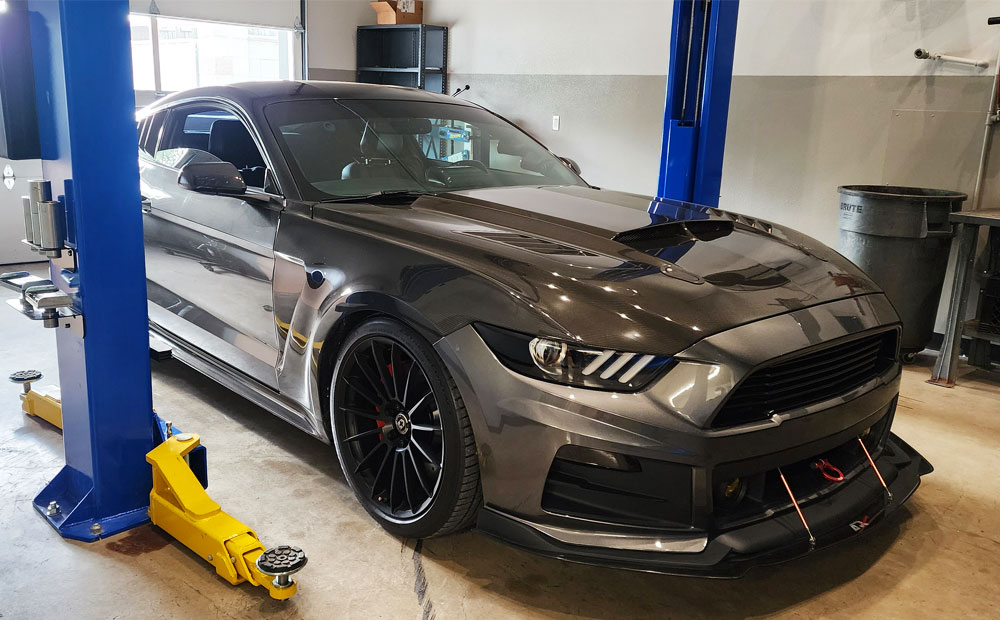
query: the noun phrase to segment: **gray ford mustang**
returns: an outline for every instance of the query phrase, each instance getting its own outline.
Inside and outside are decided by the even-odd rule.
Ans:
[[[890,430],[899,390],[898,318],[888,300],[864,273],[816,240],[771,223],[711,208],[603,190],[584,183],[571,160],[558,158],[509,122],[471,103],[418,90],[346,83],[274,82],[197,89],[168,96],[141,113],[138,128],[151,331],[172,346],[174,356],[335,448],[348,482],[371,516],[391,533],[420,539],[473,527],[515,545],[568,560],[680,574],[738,576],[754,565],[778,562],[862,532],[907,501],[931,466]]]

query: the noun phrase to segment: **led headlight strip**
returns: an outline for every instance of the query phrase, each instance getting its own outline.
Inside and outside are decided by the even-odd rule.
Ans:
[[[504,365],[520,373],[543,380],[589,388],[619,391],[636,391],[646,385],[672,363],[672,357],[593,348],[553,339],[532,336],[484,324],[476,324],[476,329],[493,352]]]

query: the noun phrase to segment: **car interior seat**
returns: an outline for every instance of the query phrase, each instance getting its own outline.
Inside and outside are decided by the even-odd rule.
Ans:
[[[404,158],[414,166],[421,160],[416,142],[412,134],[386,131],[379,135],[366,125],[360,140],[360,156],[343,168],[342,179],[400,177],[409,178],[409,174],[399,159]]]
[[[249,132],[241,121],[235,120],[216,120],[211,127],[208,144],[208,151],[220,159],[232,163],[240,172],[247,186],[260,188],[264,186],[266,168],[262,157]]]

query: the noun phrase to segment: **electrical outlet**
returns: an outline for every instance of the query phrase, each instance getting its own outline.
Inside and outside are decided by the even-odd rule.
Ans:
[[[558,115],[553,115],[552,120],[552,130],[557,132],[560,128],[560,116]]]

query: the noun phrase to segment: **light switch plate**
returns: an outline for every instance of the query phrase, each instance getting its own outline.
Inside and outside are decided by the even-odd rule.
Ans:
[[[552,120],[552,130],[557,132],[560,128],[560,116],[558,115],[553,115]]]

